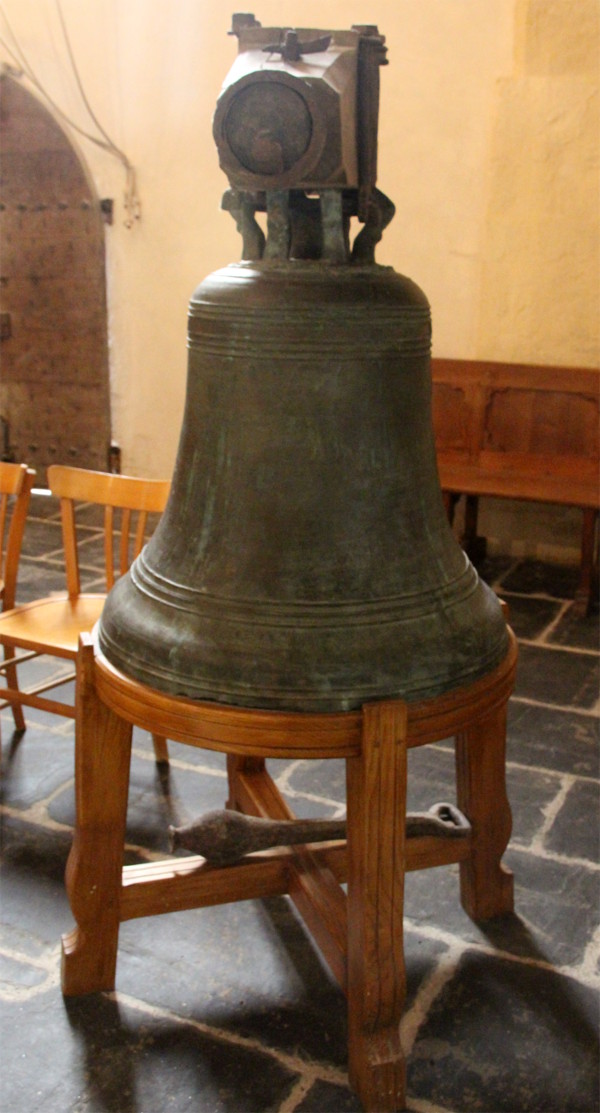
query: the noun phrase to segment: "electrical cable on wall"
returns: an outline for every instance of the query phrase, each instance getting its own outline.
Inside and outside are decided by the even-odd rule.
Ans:
[[[98,119],[89,102],[77,67],[62,10],[60,0],[56,0],[56,6],[66,47],[78,90],[86,110],[102,138],[91,134],[72,120],[56,103],[39,80],[26,57],[1,3],[0,12],[13,42],[13,47],[0,36],[0,44],[16,65],[16,70],[10,70],[16,76],[23,76],[35,87],[53,109],[68,125],[85,138],[118,159],[124,167],[126,175],[125,192],[124,190],[125,227],[131,228],[135,222],[141,220],[141,205],[137,189],[135,168],[126,155],[113,141]]]

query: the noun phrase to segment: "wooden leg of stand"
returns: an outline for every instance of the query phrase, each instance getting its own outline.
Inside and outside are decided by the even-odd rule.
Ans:
[[[368,1113],[394,1113],[405,1108],[405,1065],[399,1038],[399,1024],[406,994],[403,942],[403,916],[405,853],[406,779],[406,705],[398,701],[366,705],[363,709],[363,734],[361,755],[347,760],[348,914],[349,1078]]]
[[[259,773],[265,770],[265,759],[260,757],[236,755],[227,755],[227,770],[229,794],[226,807],[231,810],[241,810],[236,780],[238,773]]]
[[[498,708],[488,717],[470,727],[456,738],[457,791],[457,804],[471,822],[473,835],[471,856],[460,864],[461,900],[465,911],[475,920],[481,920],[513,910],[513,875],[501,862],[512,828],[511,810],[506,792],[505,773],[506,704]]]
[[[78,659],[76,729],[76,821],[74,839],[66,870],[66,884],[76,928],[63,938],[62,989],[66,996],[114,989],[119,925],[119,909],[126,819],[132,728],[100,702],[94,686],[94,653],[90,641],[82,639]]]

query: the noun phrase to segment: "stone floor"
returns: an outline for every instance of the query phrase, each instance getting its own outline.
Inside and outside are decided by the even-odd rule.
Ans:
[[[63,1001],[59,983],[59,940],[73,924],[62,881],[74,819],[72,722],[30,711],[25,736],[13,736],[11,714],[2,712],[3,867],[0,950],[3,1064],[0,1095],[2,1113],[184,1113],[346,1113],[360,1108],[346,1081],[345,1002],[285,898],[245,903],[128,922],[121,930],[116,992]],[[508,782],[515,826],[506,858],[516,880],[516,914],[475,926],[461,910],[455,866],[407,875],[406,948],[409,993],[401,1028],[408,1059],[408,1109],[420,1113],[551,1111],[555,1113],[590,1113],[598,1109],[598,790],[599,654],[597,617],[578,618],[572,604],[577,570],[495,557],[483,572],[509,602],[512,623],[520,642],[520,665],[509,721]],[[170,773],[158,773],[148,736],[136,734],[129,811],[128,861],[165,856],[167,823],[184,821],[225,802],[225,773],[221,756],[170,743]],[[38,495],[28,524],[19,590],[20,602],[63,587],[57,507]],[[339,762],[278,762],[271,767],[298,815],[338,815],[344,809],[344,777]],[[452,746],[448,741],[410,754],[410,806],[413,810],[449,796],[452,773]],[[90,519],[84,557],[87,587],[98,581],[97,532]]]

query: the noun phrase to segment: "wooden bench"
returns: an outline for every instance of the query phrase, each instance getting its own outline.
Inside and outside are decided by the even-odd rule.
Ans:
[[[458,497],[466,495],[464,546],[476,559],[482,547],[477,531],[478,497],[489,496],[538,501],[578,507],[583,511],[580,579],[576,599],[588,610],[597,586],[597,524],[600,501],[600,369],[543,366],[470,360],[434,359],[432,363],[433,393],[433,420],[441,483],[450,520]]]

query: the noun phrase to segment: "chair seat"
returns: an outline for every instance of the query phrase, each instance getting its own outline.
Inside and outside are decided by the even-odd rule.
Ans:
[[[72,599],[66,593],[54,595],[4,612],[0,615],[0,640],[3,644],[68,658],[75,658],[80,634],[91,630],[99,618],[106,598],[105,594],[82,594]]]
[[[20,687],[18,673],[24,670],[32,681],[35,673],[29,662],[40,656],[75,661],[81,635],[90,633],[101,615],[107,592],[141,552],[149,525],[148,515],[161,515],[171,487],[168,481],[145,479],[52,464],[47,471],[48,486],[53,497],[59,499],[67,590],[15,607],[16,560],[25,519],[26,499],[19,505],[19,516],[12,514],[19,527],[18,538],[11,523],[10,559],[5,567],[0,561],[0,574],[5,580],[4,609],[0,615],[0,644],[5,650],[0,656],[0,707],[11,705],[16,731],[23,732],[26,728],[23,706],[70,718],[75,718],[76,705],[70,690],[67,701],[48,698],[46,693],[69,682],[75,675],[64,669],[24,688]],[[103,509],[103,535],[104,577],[93,581],[104,590],[82,594],[78,547],[84,542],[78,534],[78,525],[84,525],[76,513],[78,503]],[[0,463],[0,494],[7,490],[7,499],[16,496],[20,486],[28,499],[34,473],[25,467]],[[157,764],[168,764],[168,752],[164,736],[152,734]],[[0,536],[6,516],[6,505],[0,498]],[[102,570],[88,565],[85,573],[98,576]]]

